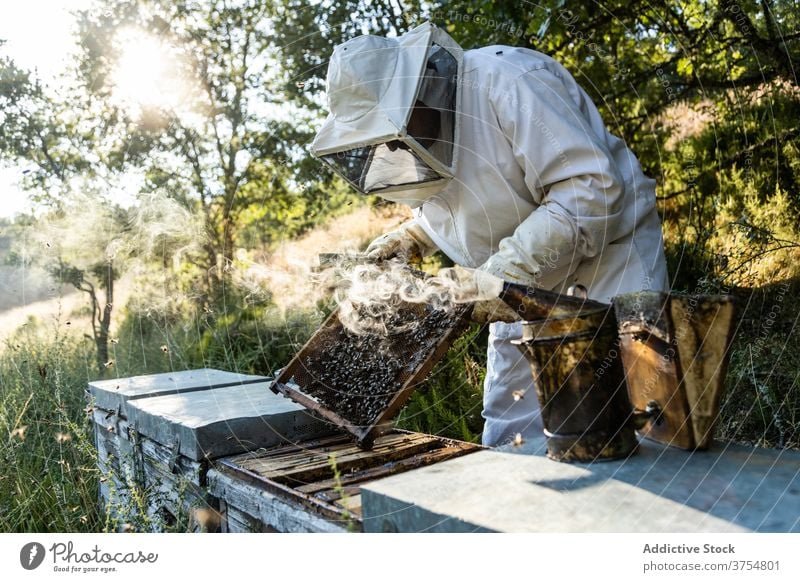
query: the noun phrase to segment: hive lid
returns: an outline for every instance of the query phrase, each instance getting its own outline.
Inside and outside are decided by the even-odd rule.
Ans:
[[[196,461],[215,458],[320,436],[331,432],[331,427],[299,405],[270,391],[267,381],[132,400],[128,404],[128,421],[131,427],[141,435],[172,448],[184,456]]]
[[[265,377],[204,368],[204,369],[181,371],[116,379],[94,381],[88,384],[88,390],[96,407],[111,411],[118,411],[122,417],[127,417],[127,405],[128,401],[165,395],[260,382],[266,381]]]

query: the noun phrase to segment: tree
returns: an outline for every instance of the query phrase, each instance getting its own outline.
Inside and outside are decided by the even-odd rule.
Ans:
[[[800,51],[799,17],[795,3],[787,0],[720,0],[715,2],[633,1],[612,0],[599,3],[582,3],[570,0],[552,0],[542,3],[442,3],[435,9],[456,38],[467,46],[497,43],[515,44],[546,52],[564,64],[594,99],[614,133],[621,135],[637,154],[646,173],[657,178],[674,270],[680,272],[682,285],[694,286],[698,277],[724,278],[727,259],[717,254],[718,238],[730,237],[730,225],[744,209],[744,192],[740,178],[751,184],[764,204],[781,192],[790,193],[791,211],[800,211],[800,154],[797,147],[797,127],[793,120],[800,114],[800,91],[796,67]],[[507,23],[523,23],[523,27],[509,27]],[[744,168],[744,175],[733,179]]]
[[[208,292],[218,291],[228,264],[232,261],[238,233],[250,221],[268,222],[262,242],[289,236],[314,223],[310,218],[347,202],[346,190],[318,171],[298,149],[309,137],[304,111],[287,101],[273,25],[279,15],[273,3],[246,1],[173,2],[156,0],[149,2],[107,0],[100,9],[80,13],[79,24],[83,50],[79,67],[79,84],[87,102],[96,104],[104,113],[93,121],[103,120],[102,133],[113,138],[102,148],[108,157],[144,171],[144,192],[164,192],[205,217],[205,256],[199,258],[208,274]],[[178,105],[155,103],[132,110],[115,101],[114,71],[125,48],[119,44],[120,31],[132,31],[141,38],[156,39],[167,50],[163,57],[174,60],[174,74],[184,82],[185,94]]]
[[[19,163],[24,160],[29,166],[24,173],[26,187],[33,191],[33,198],[44,203],[54,203],[72,175],[84,175],[92,170],[92,166],[82,154],[87,137],[77,130],[75,119],[66,103],[59,103],[51,98],[42,84],[33,74],[17,67],[11,59],[0,54],[0,161],[7,163]],[[4,44],[0,40],[0,50]]]
[[[61,198],[59,208],[36,216],[30,215],[18,217],[11,229],[14,235],[13,261],[29,265],[36,264],[46,269],[56,282],[70,285],[88,296],[92,338],[95,345],[98,370],[101,376],[114,364],[109,357],[109,347],[111,319],[115,298],[115,285],[120,275],[116,252],[124,238],[129,227],[127,212],[107,201],[103,204],[95,205],[103,196],[81,194],[68,194]],[[125,261],[119,261],[124,268]]]
[[[51,95],[25,72],[17,71],[29,89],[24,98],[14,95],[16,107],[3,125],[8,136],[3,146],[7,155],[33,163],[25,183],[40,202],[56,207],[69,182],[79,176],[106,191],[135,188],[139,192],[167,196],[204,218],[204,251],[193,258],[207,275],[201,302],[214,303],[223,291],[227,266],[231,263],[240,232],[247,232],[246,242],[266,244],[297,234],[331,212],[346,206],[354,197],[342,183],[324,171],[301,150],[311,135],[308,111],[288,100],[274,25],[280,5],[248,0],[230,2],[219,0],[196,2],[105,0],[98,6],[78,14],[79,55],[58,97]],[[141,78],[152,94],[163,93],[164,87],[180,85],[178,98],[152,100],[146,92],[125,96],[125,81],[118,74],[133,55],[133,67],[156,72],[155,76]],[[150,65],[135,59],[152,47]]]

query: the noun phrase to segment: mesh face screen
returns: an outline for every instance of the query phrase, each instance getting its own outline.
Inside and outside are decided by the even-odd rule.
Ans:
[[[458,80],[457,60],[447,51],[434,43],[430,49],[417,98],[415,110],[412,114],[407,133],[424,146],[431,154],[448,167],[452,164],[456,116],[456,95]]]
[[[458,64],[453,55],[434,43],[429,50],[418,93],[406,129],[407,134],[436,159],[447,167],[452,166],[455,134],[456,113],[455,109],[458,79]],[[362,193],[375,193],[388,188],[406,186],[413,188],[443,177],[421,159],[405,141],[393,140],[385,143],[358,147],[322,156],[323,160]]]
[[[321,158],[363,194],[376,192],[390,187],[421,184],[439,179],[439,174],[431,168],[404,143],[396,139],[387,143],[361,147],[324,156]]]

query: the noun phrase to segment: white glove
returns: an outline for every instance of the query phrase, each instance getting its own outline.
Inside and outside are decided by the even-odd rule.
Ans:
[[[451,287],[454,300],[458,303],[473,303],[474,305],[471,315],[472,320],[479,323],[489,323],[499,321],[508,322],[508,323],[521,320],[518,314],[509,306],[499,298],[503,288],[503,280],[484,271],[457,266],[453,268],[443,269],[439,272],[437,279],[442,281],[445,286]]]
[[[467,268],[456,265],[455,267],[441,269],[435,279],[450,290],[455,303],[466,303],[493,299],[498,298],[503,288],[503,280],[486,272],[475,269]]]
[[[500,253],[495,253],[484,263],[478,267],[479,271],[489,274],[508,282],[528,286],[536,286],[536,282],[539,272],[532,258],[529,266],[530,270],[526,270],[508,260]]]
[[[385,260],[397,257],[407,261],[420,259],[436,251],[437,247],[420,226],[414,221],[410,221],[403,224],[395,230],[385,234],[371,242],[366,250],[367,258],[374,260]]]

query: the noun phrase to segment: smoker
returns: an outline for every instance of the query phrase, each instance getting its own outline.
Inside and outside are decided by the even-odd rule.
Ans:
[[[687,450],[705,450],[711,445],[714,425],[717,418],[728,364],[736,309],[733,297],[728,295],[682,295],[657,292],[637,292],[614,297],[614,306],[619,324],[620,349],[632,403],[636,407],[646,407],[655,403],[659,409],[658,415],[642,419],[638,430],[646,438]]]
[[[635,452],[637,442],[634,432],[667,445],[690,450],[703,450],[710,446],[727,367],[734,314],[733,297],[704,295],[684,296],[645,291],[615,296],[613,306],[587,301],[574,312],[523,322],[523,339],[517,343],[531,365],[547,441],[547,456],[555,460],[589,462],[623,458]]]
[[[556,317],[523,323],[523,339],[516,342],[530,362],[541,410],[549,457],[555,460],[564,461],[613,459],[627,456],[635,451],[637,443],[623,367],[618,348],[616,319],[612,308],[600,306],[582,311],[574,315]]]

